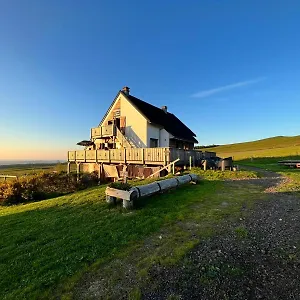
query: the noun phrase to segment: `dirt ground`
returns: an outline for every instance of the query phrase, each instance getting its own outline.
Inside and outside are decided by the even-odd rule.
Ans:
[[[300,200],[297,195],[286,193],[274,193],[274,188],[282,179],[272,172],[263,172],[264,178],[257,180],[248,180],[253,184],[263,186],[268,194],[267,199],[256,204],[253,213],[236,224],[228,224],[228,234],[217,236],[203,241],[192,250],[179,265],[171,268],[161,268],[157,267],[152,270],[153,284],[143,291],[143,299],[300,299]]]
[[[222,223],[222,233],[200,241],[200,243],[185,255],[178,264],[171,266],[156,264],[149,270],[147,284],[141,285],[136,295],[128,297],[127,293],[111,294],[108,289],[107,294],[99,293],[99,289],[103,291],[105,280],[95,279],[82,285],[76,298],[119,299],[186,299],[300,299],[300,200],[299,195],[292,193],[276,193],[274,187],[284,179],[277,174],[265,171],[261,179],[246,180],[246,184],[255,185],[264,190],[265,196],[263,201],[258,201],[248,214],[234,223],[230,221]],[[114,288],[121,288],[125,281],[133,287],[136,283],[132,272],[127,270],[128,277],[127,281],[121,280]],[[239,185],[239,181],[230,181],[230,185]]]

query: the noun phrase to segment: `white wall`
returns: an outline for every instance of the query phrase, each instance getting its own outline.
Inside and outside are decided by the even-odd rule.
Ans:
[[[145,117],[122,95],[120,95],[121,99],[121,116],[126,116],[126,120],[125,135],[128,139],[132,145],[138,148],[145,147],[147,147],[148,143],[148,141],[147,134],[148,136],[147,127],[147,121]]]
[[[160,132],[159,143],[159,147],[169,147],[169,143],[170,135],[165,129],[161,129]]]
[[[114,106],[110,111],[112,111],[119,101],[121,101],[120,110],[121,116],[125,116],[126,120],[125,135],[133,146],[138,148],[145,147],[150,147],[150,138],[158,139],[158,147],[169,147],[169,140],[171,136],[166,130],[152,124],[148,123],[147,119],[121,94],[120,94]],[[108,116],[107,116],[102,123],[105,123],[107,120]]]
[[[151,124],[148,123],[147,136],[148,134],[147,139],[148,142],[147,147],[150,147],[150,138],[155,139],[159,140],[158,141],[158,147],[160,147],[160,128]]]

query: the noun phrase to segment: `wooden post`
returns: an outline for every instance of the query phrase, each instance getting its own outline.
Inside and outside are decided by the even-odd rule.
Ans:
[[[189,159],[190,169],[191,171],[192,165],[192,157],[190,155]]]
[[[77,181],[79,181],[80,177],[80,163],[77,163]]]
[[[142,148],[141,147],[142,154],[142,158],[141,156],[142,162],[143,166],[145,162],[144,157],[144,150],[146,149]]]
[[[123,182],[126,183],[127,183],[127,175],[128,177],[127,167],[125,164],[123,167]]]
[[[203,167],[203,168],[206,172],[207,168],[207,160],[204,160]]]
[[[175,173],[175,163],[173,163],[172,166],[172,172],[174,176]]]
[[[221,170],[224,171],[225,171],[225,160],[222,160],[221,165]]]
[[[99,185],[101,181],[102,169],[102,165],[100,164],[98,164],[98,181]]]
[[[68,162],[67,167],[67,174],[70,174],[70,164],[72,163]]]

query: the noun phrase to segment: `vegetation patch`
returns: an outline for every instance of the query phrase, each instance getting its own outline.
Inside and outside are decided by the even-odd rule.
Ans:
[[[110,182],[109,187],[121,190],[129,191],[132,187],[132,185],[128,183],[118,182],[114,182],[112,183],[111,184]]]
[[[225,170],[227,171],[213,170],[208,170],[204,171],[199,168],[192,168],[191,173],[195,174],[204,179],[209,180],[230,180],[245,179],[258,178],[259,176],[258,172],[252,171],[233,171]]]
[[[248,234],[248,230],[244,227],[237,227],[236,229],[235,227],[235,232],[237,237],[241,239],[247,238]]]
[[[41,174],[20,177],[19,179],[0,183],[0,205],[7,205],[23,203],[34,201],[38,201],[59,196],[89,187],[98,183],[97,175],[93,174],[83,174],[78,182],[76,174],[56,173],[39,173]]]

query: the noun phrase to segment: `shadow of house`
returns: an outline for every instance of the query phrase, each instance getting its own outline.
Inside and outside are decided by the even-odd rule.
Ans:
[[[148,146],[140,139],[140,138],[135,132],[130,125],[125,128],[126,136],[126,137],[128,141],[133,147],[138,148],[144,148]]]

